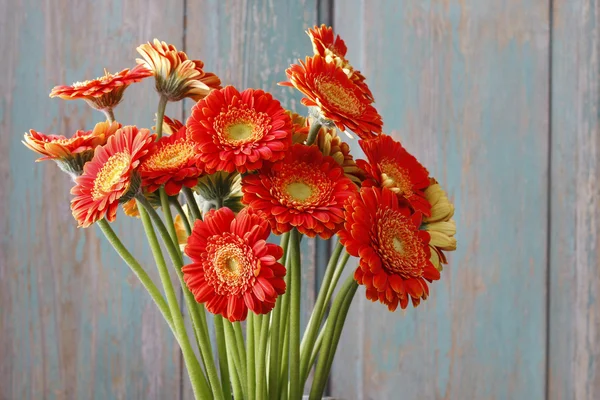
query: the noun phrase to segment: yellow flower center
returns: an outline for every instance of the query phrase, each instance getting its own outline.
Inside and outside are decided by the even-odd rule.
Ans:
[[[225,233],[221,236],[210,240],[207,249],[212,254],[211,258],[213,267],[205,271],[205,278],[214,288],[216,293],[220,295],[240,295],[253,285],[255,277],[260,273],[260,262],[251,256],[252,250],[238,237],[230,233]]]
[[[171,144],[167,144],[161,148],[146,161],[144,163],[142,168],[146,171],[167,171],[180,168],[187,164],[190,159],[194,157],[196,150],[194,144],[186,139],[182,138]]]
[[[231,125],[226,128],[226,133],[229,139],[236,141],[244,140],[252,136],[253,128],[251,124],[247,123],[240,123]]]
[[[384,159],[379,164],[381,172],[382,185],[389,188],[396,193],[409,197],[414,193],[412,189],[413,185],[411,181],[409,172],[404,168],[398,166],[398,164],[391,159]]]
[[[271,178],[273,194],[278,198],[281,204],[289,208],[294,208],[300,211],[317,207],[323,204],[328,204],[333,193],[334,183],[325,174],[306,163],[302,162],[286,165]]]
[[[271,119],[268,114],[256,111],[245,107],[241,108],[230,106],[230,108],[218,115],[213,122],[213,126],[222,144],[226,144],[232,146],[238,146],[259,141],[267,134],[271,127]]]
[[[399,274],[404,278],[422,276],[424,268],[426,264],[426,256],[422,239],[418,236],[418,232],[412,223],[409,218],[400,213],[390,209],[380,209],[377,213],[377,218],[378,222],[376,227],[377,237],[379,244],[379,255],[383,261],[384,267],[388,272]]]
[[[286,186],[287,193],[295,199],[299,201],[304,201],[311,196],[313,191],[311,187],[303,182],[292,182]]]
[[[109,157],[109,158],[98,173],[94,182],[94,187],[92,191],[92,199],[95,201],[105,196],[109,193],[113,191],[114,186],[120,182],[125,172],[130,168],[131,158],[129,154],[125,152],[120,152]]]
[[[316,81],[317,88],[321,95],[325,98],[327,102],[331,104],[343,112],[353,116],[361,115],[364,110],[364,105],[352,90],[343,86],[336,81],[334,81],[327,79],[321,79]]]

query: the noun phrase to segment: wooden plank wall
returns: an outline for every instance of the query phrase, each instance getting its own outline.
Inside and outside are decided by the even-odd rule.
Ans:
[[[305,0],[301,1],[233,0],[122,1],[82,2],[71,0],[0,0],[0,52],[3,56],[4,79],[0,80],[0,230],[0,363],[0,399],[191,399],[176,346],[145,292],[95,229],[77,230],[69,212],[69,180],[53,165],[32,164],[35,157],[20,143],[22,133],[33,126],[44,132],[69,134],[103,119],[83,104],[47,99],[53,84],[71,82],[134,65],[136,45],[157,36],[204,60],[208,69],[219,74],[226,84],[270,90],[287,106],[302,110],[297,92],[275,86],[288,63],[311,52],[304,30],[317,22],[331,22],[348,43],[350,61],[366,74],[386,127],[423,161],[446,189],[456,205],[459,247],[427,301],[418,308],[392,314],[365,299],[359,290],[343,339],[344,350],[337,355],[330,390],[342,399],[600,399],[600,275],[599,102],[600,6],[597,0]],[[124,122],[151,126],[156,99],[150,82],[130,87],[116,117]],[[137,224],[120,217],[116,226],[136,255],[146,250]],[[319,268],[311,263],[305,270],[304,307],[311,307]],[[190,104],[169,109],[170,115],[183,118]],[[315,245],[306,241],[304,251],[307,259],[314,258]]]

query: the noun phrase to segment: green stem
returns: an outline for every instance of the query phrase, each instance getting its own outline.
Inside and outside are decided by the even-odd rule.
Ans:
[[[219,399],[223,398],[221,387],[212,354],[212,350],[209,337],[206,329],[202,325],[202,318],[195,301],[194,297],[185,284],[181,269],[183,265],[183,259],[178,247],[172,240],[162,220],[144,196],[138,196],[137,199],[147,211],[155,226],[157,227],[173,263],[182,287],[186,304],[191,317],[192,323],[200,345],[200,350],[213,394],[214,398]]]
[[[129,266],[132,271],[138,278],[144,287],[150,295],[157,306],[174,335],[177,336],[173,322],[169,307],[162,295],[160,291],[156,286],[150,277],[136,259],[132,255],[123,244],[109,224],[104,218],[97,223],[107,239],[123,260]]]
[[[256,378],[257,382],[256,389],[256,399],[267,399],[266,372],[266,355],[268,338],[269,328],[269,315],[260,315],[260,335],[256,355],[257,369]]]
[[[309,398],[309,400],[321,400],[325,388],[330,370],[348,311],[353,298],[358,286],[352,275],[350,275],[338,293],[331,309],[330,317],[331,321],[327,324],[319,357]]]
[[[246,365],[247,359],[246,350],[244,344],[244,339],[241,324],[240,322],[235,322],[237,323],[232,323],[233,329],[234,329],[235,337],[238,348],[238,353],[239,351],[241,361],[244,366]]]
[[[229,371],[229,366],[227,356],[227,349],[223,321],[223,317],[220,315],[215,315],[213,319],[219,359],[219,367],[222,386],[223,394],[225,399],[231,399],[231,379]]]
[[[163,123],[165,111],[168,100],[166,96],[161,95],[157,109],[156,129],[157,139],[157,140],[161,138],[162,137]]]
[[[186,187],[183,187],[183,192],[185,197],[193,219],[196,220],[202,220],[202,216],[197,204],[196,200],[191,189]]]
[[[313,365],[315,361],[323,340],[325,330],[329,320],[326,320],[316,340],[311,353],[310,358],[309,364],[309,368]]]
[[[195,396],[210,394],[207,381],[189,342],[183,318],[180,311],[176,293],[172,284],[170,275],[167,268],[166,263],[150,218],[142,205],[138,201],[138,208],[148,241],[155,260],[167,299],[177,333],[177,339],[181,348],[192,385]]]
[[[285,277],[286,287],[286,291],[282,297],[281,312],[282,318],[280,326],[280,352],[281,364],[279,376],[279,398],[282,400],[287,400],[289,392],[289,346],[290,324],[289,314],[291,291],[290,292],[291,282],[291,275],[289,271],[290,259],[289,235],[284,249],[283,262],[287,269],[287,272]]]
[[[302,389],[300,386],[300,311],[301,289],[301,269],[300,246],[300,234],[296,229],[292,229],[290,236],[290,269],[289,269],[291,285],[290,292],[291,296],[290,309],[290,363],[290,399],[294,400],[302,397]]]
[[[163,186],[159,190],[159,192],[163,213],[165,217],[166,225],[167,229],[172,241],[178,246],[178,240],[174,224],[172,213],[170,207],[170,202],[168,197]]]
[[[103,109],[102,111],[105,115],[108,121],[109,122],[111,123],[115,121],[115,119],[114,112],[112,108],[106,108],[108,109]]]
[[[344,246],[338,241],[333,253],[328,263],[318,295],[301,344],[301,384],[304,384],[308,376],[310,355],[316,338],[318,334],[327,305],[327,293],[334,275],[339,258]]]
[[[345,252],[342,257],[336,269],[330,285],[327,291],[326,299],[326,303],[329,303],[335,289],[339,280],[350,257],[349,253]]]
[[[247,348],[246,352],[247,358],[246,368],[247,372],[248,396],[248,399],[254,399],[255,397],[256,374],[255,373],[255,331],[254,326],[256,322],[255,320],[255,316],[251,311],[248,315],[246,329],[246,338]]]
[[[314,121],[310,128],[306,142],[306,145],[312,145],[315,141],[320,130],[322,126],[319,122]]]
[[[231,351],[227,352],[232,355],[234,362],[228,365],[234,365],[243,393],[247,395],[249,393],[246,376],[247,376],[246,365],[242,356],[242,353],[239,348],[240,346],[240,342],[237,337],[235,326],[240,326],[239,322],[233,323],[227,320],[224,320],[227,347]],[[241,347],[243,347],[243,337],[241,343]]]
[[[170,202],[174,205],[174,206],[177,212],[180,216],[182,220],[186,230],[186,232],[189,236],[191,234],[192,228],[188,218],[179,201],[176,197],[175,199]]]

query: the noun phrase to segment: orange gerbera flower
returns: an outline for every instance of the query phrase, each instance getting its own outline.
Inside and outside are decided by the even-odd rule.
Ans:
[[[147,129],[138,129],[134,126],[125,126],[110,137],[106,145],[97,147],[93,159],[84,166],[83,174],[76,179],[76,185],[70,190],[75,197],[71,202],[72,212],[80,227],[87,227],[93,223],[105,217],[109,221],[114,221],[119,202],[126,202],[138,193],[140,186],[140,179],[137,173],[136,169],[143,159],[148,153],[155,138]]]
[[[332,28],[323,24],[319,27],[317,26],[306,31],[311,40],[313,46],[314,54],[325,58],[327,62],[333,63],[341,67],[350,79],[360,88],[364,95],[370,102],[374,101],[373,95],[365,82],[365,78],[360,71],[354,69],[347,59],[345,58],[347,50],[345,43],[339,35],[335,36]]]
[[[232,85],[220,90],[216,90],[193,107],[187,123],[189,137],[198,144],[200,159],[208,173],[223,171],[230,172],[236,171],[243,173],[261,168],[264,160],[273,161],[281,159],[291,144],[291,123],[290,118],[277,100],[270,94],[261,90],[247,89],[240,93]]]
[[[156,81],[156,90],[170,101],[178,101],[188,97],[198,101],[206,97],[211,90],[220,89],[221,81],[215,74],[203,71],[204,63],[199,60],[189,60],[185,52],[179,51],[172,45],[154,39],[153,43],[148,42],[139,46],[137,50],[143,59],[136,59],[137,63],[142,65],[153,73]]]
[[[57,86],[52,89],[49,97],[59,97],[66,100],[81,99],[85,100],[89,105],[95,109],[106,112],[113,109],[122,99],[123,94],[126,88],[130,85],[152,75],[152,73],[142,66],[137,66],[130,70],[125,69],[118,73],[112,74],[105,70],[105,75],[95,79],[82,82],[77,82],[70,86]]]
[[[31,150],[45,156],[36,160],[37,162],[47,160],[54,160],[61,169],[73,176],[79,176],[83,171],[83,167],[85,163],[92,159],[95,147],[105,144],[109,137],[113,135],[121,126],[118,122],[101,122],[96,124],[93,130],[87,131],[83,131],[79,130],[70,138],[60,135],[48,135],[32,130],[24,135],[23,144]]]
[[[411,211],[406,201],[387,188],[367,187],[361,189],[359,195],[351,197],[346,203],[344,230],[339,231],[340,240],[350,255],[361,258],[354,276],[357,282],[366,286],[366,295],[368,299],[386,304],[391,311],[395,310],[400,303],[401,308],[406,308],[410,297],[415,307],[430,294],[427,282],[440,279],[440,274],[430,260],[430,233],[419,229],[421,222],[421,213]]]
[[[294,64],[285,71],[290,82],[283,82],[279,85],[288,86],[294,86],[307,96],[301,100],[303,104],[317,111],[315,116],[327,123],[334,123],[342,132],[347,128],[364,139],[371,139],[381,132],[383,123],[381,117],[366,98],[361,90],[348,77],[340,67],[333,63],[329,63],[318,54],[311,58],[307,57],[305,62],[300,61],[300,65]]]
[[[191,258],[192,263],[182,268],[183,278],[187,286],[193,294],[197,302],[204,303],[209,312],[222,315],[232,321],[245,320],[249,309],[257,314],[264,314],[273,309],[277,296],[283,294],[286,288],[284,280],[285,268],[277,261],[284,255],[281,246],[265,242],[270,233],[269,224],[262,218],[243,209],[237,216],[228,207],[206,213],[204,221],[197,220],[184,251]]]
[[[162,134],[165,135],[171,135],[175,133],[181,129],[184,126],[182,122],[174,118],[172,119],[165,115],[163,118],[163,127]]]
[[[168,196],[174,196],[178,194],[183,186],[192,187],[196,185],[198,177],[202,174],[202,170],[198,168],[197,163],[198,156],[195,143],[188,139],[185,125],[179,131],[172,135],[163,137],[156,142],[150,152],[151,153],[140,166],[139,170],[142,180],[142,184],[149,192],[153,192],[163,185]]]
[[[243,202],[252,209],[265,215],[275,233],[279,234],[290,231],[294,227],[309,237],[319,236],[327,240],[343,226],[343,203],[351,195],[357,191],[357,187],[345,176],[343,170],[331,156],[323,156],[316,146],[295,144],[284,159],[272,165],[267,165],[256,174],[246,175],[242,179]]]
[[[430,184],[428,171],[418,162],[416,158],[406,151],[404,147],[390,136],[383,134],[376,139],[367,141],[358,141],[369,161],[357,160],[357,165],[366,172],[366,178],[362,185],[366,187],[373,186],[386,187],[407,199],[413,208],[427,216],[431,214],[431,206],[425,197],[424,191]]]

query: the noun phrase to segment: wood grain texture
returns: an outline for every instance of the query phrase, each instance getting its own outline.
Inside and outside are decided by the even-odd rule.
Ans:
[[[135,65],[136,45],[157,36],[179,45],[182,39],[183,1],[171,1],[168,8],[160,1],[117,1],[89,2],[58,0],[44,1],[0,1],[0,49],[3,55],[3,78],[0,82],[0,175],[3,179],[0,194],[0,227],[2,231],[0,257],[0,399],[177,399],[180,391],[179,352],[166,325],[136,278],[114,252],[97,228],[77,229],[69,208],[71,181],[52,163],[34,164],[35,155],[21,144],[22,134],[31,127],[46,133],[72,134],[78,129],[89,129],[104,117],[81,101],[67,102],[47,97],[54,84],[69,83],[102,75],[104,66],[113,72]],[[116,118],[123,123],[151,127],[156,103],[153,81],[149,80],[128,88],[123,104],[116,109]],[[139,260],[151,270],[155,269],[143,240],[139,222],[128,219],[121,213],[115,227],[134,254],[147,254]]]
[[[202,59],[208,71],[215,72],[221,79],[224,85],[234,85],[239,91],[249,88],[262,89],[269,92],[287,108],[305,114],[307,110],[300,102],[301,96],[299,92],[292,89],[280,87],[277,83],[286,80],[285,69],[299,58],[312,53],[310,41],[304,31],[316,23],[317,15],[317,0],[294,1],[250,0],[201,0],[188,2],[187,11],[186,50],[190,57]],[[302,278],[302,328],[307,324],[308,314],[314,305],[316,272],[315,263],[315,241],[304,237],[301,248],[303,261]],[[186,379],[185,397],[191,399],[191,392]],[[187,104],[185,110],[191,109],[191,104]]]
[[[592,0],[563,1],[555,0],[553,8],[552,101],[551,238],[549,382],[549,398],[588,400],[600,398],[600,238],[600,40],[600,2]]]
[[[431,297],[417,308],[390,314],[384,306],[366,301],[360,289],[344,333],[344,349],[337,354],[332,381],[332,395],[348,399],[543,399],[545,384],[547,231],[549,2],[540,0],[512,1],[472,0],[418,1],[336,1],[334,27],[348,43],[350,60],[366,75],[384,120],[384,131],[393,132],[435,175],[456,205],[458,251],[450,255],[450,263],[439,282],[431,284]]]

